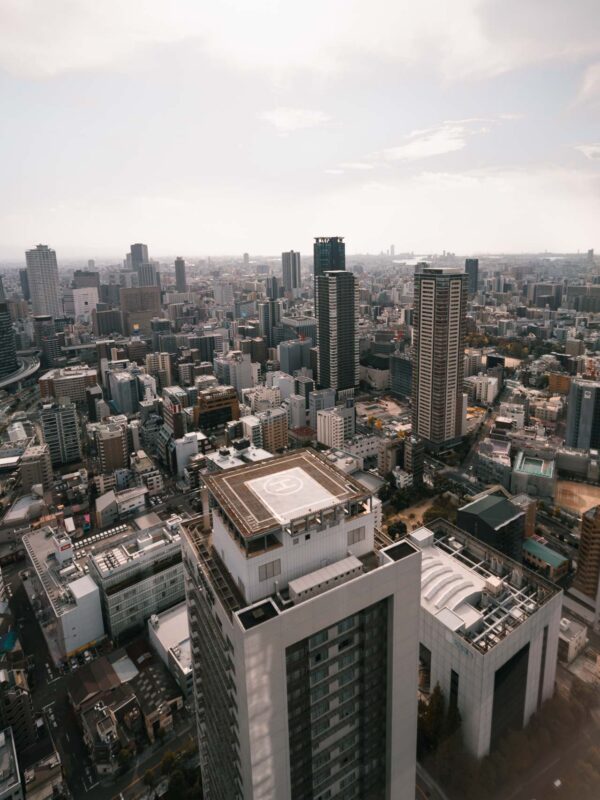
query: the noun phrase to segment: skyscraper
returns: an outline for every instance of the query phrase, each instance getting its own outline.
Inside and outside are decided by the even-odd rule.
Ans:
[[[175,268],[176,292],[183,293],[187,292],[186,264],[184,259],[180,257],[177,257],[174,262]]]
[[[0,301],[0,377],[3,377],[16,371],[18,367],[16,352],[16,344],[15,331],[13,327],[8,305],[4,298],[4,292]]]
[[[40,416],[44,440],[49,448],[52,464],[65,464],[81,460],[81,438],[77,410],[75,404],[68,401],[59,401],[61,402],[43,405]]]
[[[357,329],[359,305],[359,292],[356,278],[352,273],[340,270],[324,272],[315,276],[315,303],[317,320],[318,370],[318,383],[321,388],[334,388],[336,392],[352,390],[359,384],[359,342]]]
[[[462,436],[463,413],[464,336],[465,332],[467,290],[467,275],[458,268],[440,268],[419,264],[414,275],[414,337],[412,387],[413,413],[412,430],[413,434],[424,439],[427,447],[434,450],[457,442]]]
[[[27,269],[19,269],[19,276],[22,295],[24,300],[28,301],[31,299]]]
[[[160,288],[153,286],[135,288],[120,288],[120,302],[125,332],[129,335],[138,331],[149,333],[151,320],[160,315]]]
[[[132,270],[139,271],[142,265],[149,262],[148,248],[146,244],[138,243],[130,245],[131,263]]]
[[[300,253],[292,250],[287,252],[282,252],[282,268],[283,286],[285,292],[292,292],[301,288],[301,260]]]
[[[41,359],[42,365],[47,367],[58,365],[61,357],[60,345],[56,331],[52,315],[38,315],[33,317],[33,327],[34,343],[37,349],[41,350]]]
[[[420,552],[406,541],[381,547],[375,541],[375,510],[371,493],[310,449],[213,475],[207,475],[203,523],[188,528],[184,536],[184,563],[194,670],[203,789],[205,797],[278,799],[341,798],[413,800],[415,791],[416,700],[420,579]],[[212,527],[209,520],[209,492],[212,508]]]
[[[266,288],[266,295],[269,300],[277,300],[279,297],[279,291],[280,283],[279,279],[275,276],[272,275],[267,277],[265,284]]]
[[[465,261],[465,271],[468,277],[468,292],[470,296],[477,293],[479,260],[476,258],[467,258]]]
[[[315,278],[327,271],[334,270],[345,270],[345,244],[342,237],[316,237],[313,250],[314,260],[314,274]]]
[[[281,303],[277,300],[269,300],[259,304],[258,309],[260,331],[260,335],[266,340],[268,347],[275,347],[278,343],[275,333],[275,326],[279,325],[281,318]]]
[[[567,446],[582,449],[597,449],[600,445],[600,381],[580,379],[574,379],[571,383],[569,394],[566,433],[565,442]]]
[[[589,509],[582,515],[581,528],[581,537],[577,563],[577,574],[571,591],[576,597],[581,596],[588,606],[594,608],[594,624],[597,625],[600,620],[600,506],[596,506]]]
[[[46,314],[55,318],[61,316],[61,306],[59,298],[59,280],[56,253],[46,245],[38,244],[36,248],[26,252],[27,275],[33,310],[33,314]]]

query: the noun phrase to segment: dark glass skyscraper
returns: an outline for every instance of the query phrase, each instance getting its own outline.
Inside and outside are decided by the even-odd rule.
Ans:
[[[318,372],[318,383],[320,388],[333,388],[337,391],[353,389],[358,385],[359,375],[359,352],[357,332],[358,308],[358,289],[355,275],[345,271],[345,245],[342,237],[316,237],[314,245],[314,279],[315,313],[317,320]]]
[[[345,270],[345,244],[342,237],[316,237],[314,244],[314,277],[318,276],[329,270]]]
[[[282,271],[283,287],[286,292],[292,292],[297,289],[301,289],[301,262],[300,253],[292,250],[287,252],[282,252]]]
[[[139,270],[143,264],[147,264],[149,261],[148,248],[146,244],[136,243],[131,245],[130,249],[131,255],[131,266],[135,271],[139,271]]]
[[[478,272],[479,262],[477,258],[467,258],[465,261],[465,271],[468,277],[467,282],[469,295],[473,295],[477,292],[478,280]]]
[[[16,371],[17,367],[15,332],[13,327],[8,305],[5,299],[5,294],[2,280],[0,279],[0,377],[3,377]]]
[[[184,259],[178,256],[174,261],[175,269],[176,291],[180,293],[188,292],[187,291],[186,264]]]
[[[19,272],[20,282],[22,294],[25,301],[29,301],[31,298],[27,269],[20,269]]]

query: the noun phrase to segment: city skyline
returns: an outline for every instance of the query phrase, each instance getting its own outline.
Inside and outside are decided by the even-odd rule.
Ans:
[[[31,4],[11,5],[0,12],[6,43],[0,54],[0,84],[6,113],[4,194],[0,206],[0,259],[17,258],[29,242],[48,241],[67,259],[76,255],[120,255],[132,231],[160,253],[281,252],[292,245],[302,252],[315,230],[344,231],[355,252],[378,252],[385,242],[395,242],[399,250],[472,252],[573,251],[599,246],[596,222],[600,208],[598,118],[600,77],[599,8],[590,0],[570,4],[529,2],[526,14],[517,2],[463,2],[452,6],[434,0],[421,4],[310,2],[297,9],[259,1],[249,10],[234,0],[218,8],[181,1],[167,11],[159,4],[111,4],[100,13],[93,3],[53,6],[52,14]]]

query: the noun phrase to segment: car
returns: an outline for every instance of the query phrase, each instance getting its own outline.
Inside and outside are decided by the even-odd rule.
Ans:
[[[553,785],[554,789],[559,790],[562,786],[562,780],[557,778],[553,781]]]

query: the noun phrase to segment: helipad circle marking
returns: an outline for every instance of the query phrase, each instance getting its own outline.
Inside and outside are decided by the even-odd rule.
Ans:
[[[302,480],[296,476],[276,475],[266,481],[263,488],[268,493],[272,495],[284,496],[293,494],[299,491],[303,488],[304,484]]]

